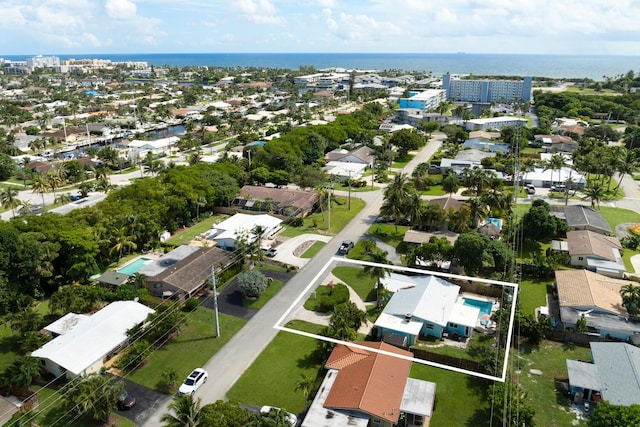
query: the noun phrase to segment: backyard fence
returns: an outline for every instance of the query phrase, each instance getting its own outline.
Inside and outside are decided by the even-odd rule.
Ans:
[[[482,368],[479,362],[473,360],[460,358],[431,352],[423,349],[415,348],[410,348],[410,350],[414,355],[415,358],[458,368],[476,372],[483,372]]]

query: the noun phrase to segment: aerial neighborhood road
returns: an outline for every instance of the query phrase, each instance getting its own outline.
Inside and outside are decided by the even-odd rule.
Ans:
[[[365,207],[349,224],[321,249],[312,262],[301,268],[299,272],[288,281],[287,285],[258,312],[225,346],[208,361],[204,367],[209,374],[209,381],[201,387],[196,394],[206,404],[225,398],[227,392],[256,358],[276,336],[278,330],[273,327],[286,310],[290,307],[329,260],[336,253],[343,239],[356,241],[366,236],[369,227],[376,218],[383,200],[382,191],[357,193],[359,197],[367,203]],[[403,168],[403,172],[410,173],[419,163],[427,161],[440,147],[444,138],[444,134],[435,134],[429,143]],[[167,410],[169,399],[162,406],[153,411],[153,415],[143,423],[144,427],[155,427],[161,425],[160,419]]]

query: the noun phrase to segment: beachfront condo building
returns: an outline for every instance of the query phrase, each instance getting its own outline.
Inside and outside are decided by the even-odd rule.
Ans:
[[[462,79],[449,73],[443,75],[442,83],[442,87],[446,92],[446,96],[447,100],[454,99],[458,101],[474,103],[511,102],[515,101],[524,102],[529,102],[531,99],[532,83],[532,77],[526,77],[522,80],[516,80]]]

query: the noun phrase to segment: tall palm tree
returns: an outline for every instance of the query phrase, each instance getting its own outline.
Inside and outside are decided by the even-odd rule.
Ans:
[[[549,160],[546,162],[544,170],[549,170],[554,171],[558,171],[558,183],[560,183],[560,172],[562,168],[565,164],[565,158],[563,154],[559,153],[554,153]],[[553,177],[552,182],[553,184]]]
[[[476,197],[470,199],[466,202],[469,207],[471,211],[471,217],[472,225],[474,228],[478,226],[479,221],[485,218],[487,214],[486,203],[482,201],[480,197]]]
[[[34,178],[31,188],[33,193],[37,193],[41,194],[43,207],[44,207],[45,203],[44,195],[48,190],[48,184],[45,176],[41,174],[37,174]]]
[[[395,216],[395,227],[397,232],[398,220],[399,222],[401,216],[405,215],[406,206],[411,194],[415,192],[411,183],[410,178],[407,174],[401,173],[396,175],[389,185],[384,189],[384,201],[380,211],[384,215]]]
[[[448,193],[449,193],[449,198],[451,198],[452,194],[458,192],[460,185],[460,183],[456,174],[454,173],[449,173],[442,181],[442,189]]]
[[[295,391],[299,391],[304,395],[305,401],[309,401],[309,397],[316,387],[317,383],[316,379],[305,375],[301,374],[300,379],[296,382],[295,387]]]
[[[364,272],[376,279],[376,301],[377,307],[382,307],[382,302],[383,286],[381,280],[387,276],[391,270],[382,266],[391,264],[387,257],[389,252],[383,251],[375,251],[367,254],[366,260],[377,264],[379,265],[364,265]]]
[[[18,191],[14,189],[9,187],[4,187],[0,192],[0,202],[5,209],[9,209],[10,208],[12,212],[12,216],[15,217],[15,210],[22,202],[17,198],[18,194]]]
[[[133,250],[137,249],[137,245],[135,242],[135,237],[129,234],[127,230],[123,226],[122,228],[117,229],[113,236],[113,245],[110,250],[110,254],[118,253],[118,261],[119,261],[125,248],[129,250],[133,249]]]
[[[164,427],[198,427],[203,425],[203,415],[200,397],[196,401],[192,395],[184,395],[180,396],[176,396],[168,406],[169,410],[173,412],[173,414],[167,413],[162,416],[161,421]]]
[[[49,188],[51,188],[55,201],[56,195],[56,189],[60,187],[62,185],[63,181],[59,174],[55,172],[51,171],[49,171],[46,176],[46,181],[48,185]]]
[[[625,149],[623,153],[623,159],[618,165],[619,180],[614,190],[614,196],[617,195],[618,190],[620,186],[625,175],[631,175],[637,170],[640,165],[639,159],[634,151],[630,151]]]
[[[596,205],[599,209],[600,205],[600,202],[604,196],[604,190],[603,186],[599,183],[593,181],[589,181],[586,186],[583,199],[587,201],[587,199],[591,201],[591,207],[595,209]]]

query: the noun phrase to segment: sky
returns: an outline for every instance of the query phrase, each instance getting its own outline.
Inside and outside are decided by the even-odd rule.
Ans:
[[[640,55],[640,25],[636,22],[640,12],[640,0],[620,0],[613,3],[601,0],[261,0],[0,0],[0,55],[37,55],[96,53],[251,53],[257,52],[406,53],[496,53]]]

